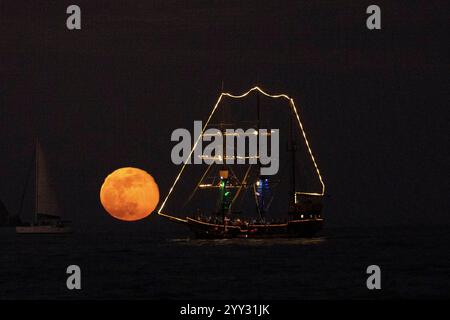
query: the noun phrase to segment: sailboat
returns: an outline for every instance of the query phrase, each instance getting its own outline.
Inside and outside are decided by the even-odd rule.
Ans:
[[[287,142],[287,153],[291,155],[286,159],[292,163],[288,169],[290,179],[285,179],[281,176],[261,176],[259,154],[257,163],[239,167],[227,164],[224,160],[222,164],[211,164],[206,167],[181,210],[185,212],[186,204],[193,201],[197,194],[202,192],[208,194],[205,200],[197,201],[198,208],[182,216],[166,212],[165,207],[175,188],[185,173],[186,162],[182,167],[167,195],[158,211],[159,215],[171,221],[187,226],[193,233],[196,238],[205,239],[246,238],[265,238],[312,237],[320,231],[325,223],[322,214],[322,202],[325,192],[325,186],[317,164],[293,99],[284,94],[272,95],[257,86],[240,95],[235,95],[228,93],[221,94],[191,151],[191,156],[199,140],[205,136],[211,119],[224,98],[240,99],[252,94],[256,94],[256,118],[251,125],[259,129],[261,124],[260,103],[260,96],[287,101],[290,107],[289,118],[289,134],[285,131]],[[312,191],[298,191],[298,182],[297,155],[301,141],[309,162],[315,172],[316,185],[320,186],[320,190]],[[274,188],[287,181],[291,181],[287,197],[289,204],[283,207],[286,211],[271,207],[275,196]],[[218,134],[227,135],[226,129],[235,126],[236,122],[222,122],[218,124],[219,130]],[[213,203],[212,209],[204,209],[204,203]],[[183,185],[182,189],[186,190],[190,188]]]
[[[68,225],[69,221],[65,221],[61,219],[53,188],[49,182],[46,160],[39,141],[36,141],[33,160],[35,176],[34,212],[32,221],[30,224],[16,227],[16,233],[21,234],[59,234],[72,233],[72,228]],[[20,212],[22,212],[26,189],[29,181],[31,177],[28,177],[24,190],[21,203]]]

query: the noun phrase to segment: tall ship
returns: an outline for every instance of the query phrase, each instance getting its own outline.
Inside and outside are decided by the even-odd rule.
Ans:
[[[34,211],[32,215],[32,221],[28,223],[22,223],[16,227],[16,233],[21,234],[64,234],[71,233],[72,229],[69,224],[69,221],[62,220],[54,191],[48,175],[47,168],[46,158],[38,139],[35,144],[35,149],[32,162],[28,171],[28,175],[22,196],[19,215],[23,214],[25,195],[28,189],[33,189],[29,187],[29,181],[34,180]],[[32,174],[34,170],[34,179]]]
[[[297,238],[314,236],[323,228],[322,203],[325,192],[325,186],[297,109],[293,99],[284,94],[271,95],[256,85],[243,94],[235,95],[228,93],[221,93],[198,137],[194,137],[193,144],[188,158],[197,156],[205,160],[205,164],[191,164],[185,161],[158,211],[159,215],[171,221],[188,227],[196,238],[205,239],[250,238]],[[221,136],[226,140],[231,134],[235,137],[240,134],[261,136],[265,134],[267,139],[276,132],[271,128],[278,128],[279,154],[270,146],[272,156],[277,156],[280,167],[276,175],[263,175],[260,167],[264,166],[259,145],[256,153],[247,152],[243,155],[227,154],[227,142],[223,142],[221,159],[212,159],[195,149],[205,141],[211,141],[214,136]],[[317,190],[301,190],[311,182],[309,186]],[[233,128],[243,128],[242,131],[229,131]],[[244,101],[236,106],[237,100]],[[276,102],[275,110],[271,102]]]

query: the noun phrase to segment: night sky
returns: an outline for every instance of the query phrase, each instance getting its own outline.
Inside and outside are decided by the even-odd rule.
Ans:
[[[58,198],[66,217],[82,228],[114,227],[124,224],[109,217],[100,206],[98,192],[105,176],[118,167],[135,166],[150,172],[159,184],[162,197],[166,194],[179,168],[170,162],[171,132],[180,127],[191,129],[194,120],[204,120],[219,95],[223,80],[225,90],[234,93],[244,92],[257,83],[270,92],[290,94],[297,103],[329,193],[325,203],[324,215],[331,226],[422,224],[446,224],[450,222],[448,196],[448,122],[449,82],[448,19],[440,3],[435,1],[385,3],[377,1],[382,11],[382,30],[371,31],[366,28],[366,8],[374,1],[194,1],[75,1],[82,11],[82,30],[69,32],[66,27],[66,9],[73,1],[0,1],[0,197],[11,212],[17,213],[37,135],[46,151],[51,176],[57,185]],[[161,218],[155,215],[138,223],[153,228],[172,228],[171,224],[158,222]],[[31,199],[26,208],[32,209]]]

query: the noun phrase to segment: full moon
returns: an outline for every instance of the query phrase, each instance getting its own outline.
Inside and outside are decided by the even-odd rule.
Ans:
[[[100,190],[100,201],[106,211],[112,216],[118,219],[126,221],[134,221],[142,219],[151,214],[155,209],[159,201],[159,189],[153,177],[145,171],[137,168],[129,167],[125,167],[116,170],[107,176]]]

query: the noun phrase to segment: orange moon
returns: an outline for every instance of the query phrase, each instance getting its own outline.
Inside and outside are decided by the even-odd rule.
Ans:
[[[136,221],[144,218],[151,214],[155,209],[159,201],[159,189],[153,177],[145,171],[137,168],[129,167],[125,167],[116,170],[107,176],[100,190],[100,201],[106,211],[115,218],[126,221]]]

